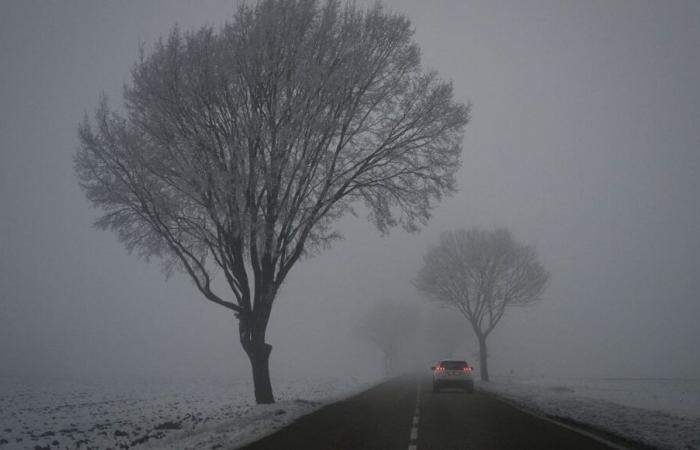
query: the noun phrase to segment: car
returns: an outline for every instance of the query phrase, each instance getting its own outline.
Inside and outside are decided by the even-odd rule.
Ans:
[[[431,368],[433,374],[432,376],[433,392],[439,392],[441,388],[454,387],[461,388],[471,394],[474,390],[474,383],[472,375],[473,368],[465,361],[459,360],[442,360]]]

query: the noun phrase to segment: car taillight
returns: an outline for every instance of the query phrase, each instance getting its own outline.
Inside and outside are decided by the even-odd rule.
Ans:
[[[439,367],[436,367],[436,371],[442,372],[445,371],[445,368],[441,366],[437,366]]]
[[[464,369],[463,369],[465,373],[470,373],[472,372],[472,368],[470,367],[464,367]]]

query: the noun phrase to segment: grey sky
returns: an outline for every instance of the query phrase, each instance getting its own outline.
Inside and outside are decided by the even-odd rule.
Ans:
[[[319,357],[327,371],[361,375],[381,372],[379,356],[354,334],[354,324],[376,299],[391,298],[417,303],[421,298],[409,284],[427,247],[445,229],[474,226],[508,226],[519,240],[536,244],[553,278],[544,301],[531,308],[510,311],[490,339],[492,371],[570,375],[700,377],[700,325],[700,278],[697,263],[700,247],[700,4],[693,1],[391,1],[390,7],[405,13],[415,25],[425,64],[454,82],[457,98],[474,103],[473,121],[467,126],[459,193],[439,206],[429,227],[414,236],[398,230],[383,239],[365,220],[344,219],[345,240],[320,256],[300,263],[292,272],[274,307],[269,333],[273,374],[304,375],[316,369]],[[97,212],[89,208],[71,170],[78,122],[95,107],[101,90],[116,104],[140,43],[150,44],[177,22],[185,28],[222,23],[234,9],[232,1],[4,1],[0,8],[0,375],[37,373],[62,375],[103,374],[247,375],[250,369],[236,338],[233,315],[201,298],[183,275],[165,281],[156,262],[146,263],[126,254],[112,234],[90,228]]]

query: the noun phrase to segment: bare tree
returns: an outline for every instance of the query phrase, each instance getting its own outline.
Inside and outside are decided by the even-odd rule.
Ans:
[[[460,165],[462,131],[468,120],[469,106],[454,102],[451,84],[420,68],[419,47],[413,42],[410,22],[401,15],[385,12],[379,4],[368,10],[334,0],[262,0],[253,6],[242,2],[230,22],[217,31],[207,27],[184,33],[176,28],[148,53],[142,50],[124,90],[124,111],[112,111],[103,98],[92,122],[87,117],[79,129],[80,146],[75,159],[75,169],[87,198],[104,212],[95,225],[116,232],[129,251],[163,260],[165,271],[183,270],[206,299],[232,311],[238,319],[240,343],[251,361],[257,403],[274,402],[269,373],[270,345],[264,339],[274,300],[289,271],[302,256],[314,254],[338,237],[333,223],[361,201],[369,208],[369,217],[383,233],[397,224],[413,231],[428,220],[433,203],[456,189],[454,174]],[[215,274],[223,274],[228,292],[215,292],[212,281]]]
[[[421,315],[415,308],[394,302],[379,302],[368,311],[358,327],[358,331],[363,338],[377,346],[383,354],[384,373],[387,377],[395,371],[401,353],[402,347],[413,344],[410,338],[416,334]]]
[[[424,257],[424,262],[414,283],[417,288],[428,295],[431,300],[452,305],[458,309],[470,323],[479,343],[481,380],[489,381],[486,339],[501,319],[507,307],[528,305],[538,300],[545,289],[549,276],[539,261],[535,248],[516,243],[507,229],[488,231],[474,228],[468,231],[462,230],[443,233],[437,246],[431,247]]]

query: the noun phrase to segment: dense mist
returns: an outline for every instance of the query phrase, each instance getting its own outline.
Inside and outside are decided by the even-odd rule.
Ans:
[[[442,231],[479,226],[488,229],[506,226],[521,243],[534,244],[551,278],[543,299],[530,307],[509,309],[489,340],[490,372],[535,375],[610,377],[700,377],[697,345],[700,340],[700,278],[695,260],[700,253],[700,62],[697,47],[700,37],[700,4],[695,2],[447,1],[392,0],[385,7],[405,14],[412,21],[425,65],[453,83],[457,101],[473,103],[472,120],[466,128],[458,193],[438,204],[430,223],[417,234],[395,229],[385,237],[363,217],[345,217],[338,225],[345,239],[295,266],[275,301],[268,332],[273,379],[318,376],[377,377],[385,371],[381,352],[358,331],[358,325],[378,302],[401,302],[419,311],[421,321],[404,354],[402,368],[429,365],[432,360],[452,356],[478,361],[475,342],[466,320],[453,355],[429,355],[430,323],[453,327],[459,313],[430,304],[412,285],[424,255]],[[221,24],[235,11],[233,1],[168,1],[121,2],[9,0],[0,7],[0,376],[80,376],[249,377],[250,367],[237,339],[237,323],[232,312],[206,301],[182,273],[166,280],[156,260],[147,262],[127,253],[114,235],[91,227],[97,215],[82,195],[72,168],[79,122],[94,111],[103,90],[116,106],[140,46],[148,49],[176,23],[184,29]]]

